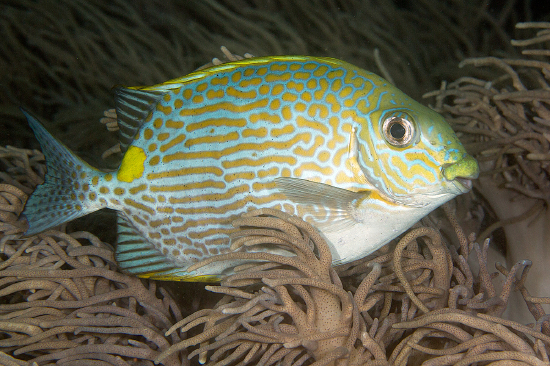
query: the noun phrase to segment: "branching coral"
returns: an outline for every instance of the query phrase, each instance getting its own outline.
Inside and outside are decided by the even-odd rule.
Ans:
[[[450,121],[456,131],[460,132],[468,150],[473,153],[491,174],[498,174],[506,187],[524,195],[550,204],[550,55],[548,39],[550,35],[550,23],[518,23],[517,27],[521,29],[540,29],[533,38],[513,41],[513,45],[520,47],[538,47],[521,50],[524,57],[519,59],[488,57],[462,60],[460,66],[490,67],[497,70],[495,78],[490,80],[471,77],[463,77],[447,85],[443,84],[442,89],[425,96],[436,96],[436,109],[451,116]]]
[[[49,121],[49,129],[72,148],[97,156],[115,142],[106,140],[92,125],[102,110],[112,106],[112,85],[151,85],[184,75],[204,63],[223,45],[240,54],[248,51],[260,56],[302,54],[336,57],[389,77],[403,90],[414,97],[434,88],[441,78],[451,78],[449,64],[454,66],[461,58],[489,54],[492,49],[507,47],[509,38],[503,27],[518,20],[512,0],[501,6],[498,1],[477,0],[453,2],[446,1],[314,0],[279,0],[271,3],[261,0],[216,0],[162,1],[136,0],[132,1],[8,0],[0,4],[0,78],[0,126],[11,131],[10,135],[0,134],[0,146],[8,143],[20,147],[31,147],[32,132],[20,127],[25,124],[17,106],[22,105]]]
[[[88,232],[75,232],[70,234],[52,230],[36,236],[25,238],[20,235],[25,227],[24,219],[17,219],[28,196],[24,193],[36,182],[36,171],[44,171],[36,159],[42,155],[37,152],[10,148],[2,150],[1,161],[8,165],[11,176],[18,186],[4,183],[0,184],[0,250],[2,254],[0,265],[0,351],[39,365],[56,363],[66,365],[96,364],[101,365],[129,365],[140,359],[143,365],[148,364],[162,351],[182,339],[175,334],[169,337],[164,336],[165,331],[175,322],[182,318],[178,305],[162,287],[157,287],[154,281],[145,281],[116,272],[112,248]],[[167,365],[181,365],[180,354],[174,354],[163,362]]]
[[[506,276],[502,290],[497,292],[487,265],[488,240],[481,246],[462,232],[451,209],[447,207],[446,211],[460,239],[459,251],[445,243],[434,228],[420,227],[412,230],[401,239],[392,253],[385,253],[339,269],[339,275],[330,266],[330,253],[326,244],[313,228],[299,219],[274,210],[260,210],[248,213],[233,224],[242,229],[235,234],[233,244],[234,250],[241,246],[276,245],[290,251],[292,255],[235,252],[215,257],[195,265],[200,266],[218,260],[249,259],[257,263],[244,266],[222,281],[221,286],[208,286],[210,291],[226,295],[213,309],[203,309],[175,324],[167,334],[173,334],[179,328],[183,333],[202,326],[202,332],[171,347],[159,356],[158,361],[179,350],[195,347],[188,357],[198,356],[209,365],[272,365],[280,362],[286,365],[316,364],[380,365],[385,364],[398,365],[425,361],[429,364],[469,364],[482,361],[520,360],[533,365],[541,365],[548,361],[550,342],[547,317],[540,307],[533,311],[537,324],[534,328],[500,318],[514,285],[521,289],[530,261],[520,262],[508,270],[499,264],[499,270]],[[467,261],[471,251],[476,253],[480,268],[478,274],[474,275]],[[526,296],[526,300],[534,310],[535,302]],[[523,274],[519,280],[515,277],[523,267]],[[346,276],[343,284],[339,277]]]

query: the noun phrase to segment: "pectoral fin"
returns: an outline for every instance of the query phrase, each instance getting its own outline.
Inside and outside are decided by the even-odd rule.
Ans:
[[[304,212],[304,218],[313,224],[327,231],[338,231],[358,223],[356,212],[359,203],[369,196],[370,191],[355,192],[325,184],[297,178],[280,177],[275,179],[276,186],[288,199],[300,205]]]

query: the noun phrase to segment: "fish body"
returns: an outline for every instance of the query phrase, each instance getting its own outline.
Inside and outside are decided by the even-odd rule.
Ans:
[[[229,251],[229,234],[234,231],[230,221],[254,208],[275,208],[300,216],[318,228],[329,243],[335,265],[363,258],[400,234],[439,205],[470,189],[469,179],[477,177],[479,165],[467,153],[450,127],[439,114],[411,99],[381,77],[339,60],[315,57],[285,56],[248,59],[215,66],[154,86],[116,89],[115,97],[123,158],[118,171],[109,173],[102,172],[86,164],[50,135],[34,117],[26,114],[46,156],[47,172],[45,180],[28,199],[24,212],[29,224],[28,235],[105,207],[118,210],[119,234],[116,257],[121,268],[140,277],[175,280],[208,280],[218,278],[227,268],[219,264],[191,272],[186,270],[190,265],[211,256]]]

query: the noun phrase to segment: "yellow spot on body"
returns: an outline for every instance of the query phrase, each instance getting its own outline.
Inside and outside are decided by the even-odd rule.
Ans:
[[[158,129],[158,128],[162,127],[163,123],[163,119],[161,118],[156,118],[154,122],[153,121],[153,126]]]
[[[151,152],[155,151],[157,148],[157,144],[155,143],[153,143],[148,146],[148,150]]]
[[[300,116],[296,117],[296,122],[299,127],[303,127],[309,129],[314,129],[320,131],[323,135],[327,135],[329,133],[329,129],[328,128],[325,124],[317,122],[313,120],[309,120],[304,118]]]
[[[169,207],[157,207],[157,212],[166,213],[170,214],[174,212],[174,211],[173,207],[167,206]]]
[[[326,80],[322,79],[319,82],[319,84],[321,88],[318,90],[314,92],[314,98],[319,101],[320,101],[323,99],[324,95],[328,88],[328,84]]]
[[[208,88],[208,84],[206,83],[202,83],[200,84],[196,87],[196,91],[198,92],[202,92]]]
[[[212,85],[227,85],[229,78],[226,76],[222,77],[213,78],[211,82]]]
[[[98,184],[99,177],[98,176],[94,176],[92,179],[92,183],[94,186]]]
[[[261,86],[260,86],[259,90],[260,94],[264,95],[268,93],[269,93],[270,87],[267,85],[263,85]]]
[[[321,167],[318,165],[314,163],[304,163],[294,170],[294,172],[295,176],[300,177],[301,177],[304,170],[307,171],[313,171],[321,173],[323,175],[328,175],[332,174],[332,168],[330,167]]]
[[[163,152],[167,151],[170,148],[175,146],[179,144],[185,140],[186,136],[185,134],[181,134],[176,137],[160,147],[160,151]]]
[[[135,146],[130,146],[124,156],[121,164],[119,169],[117,173],[117,180],[129,183],[143,175],[144,167],[144,163],[146,159],[146,155],[143,149]]]
[[[277,74],[270,74],[265,76],[265,81],[269,83],[273,82],[282,81],[287,81],[291,79],[292,78],[292,74],[289,72],[284,73],[279,75]],[[296,73],[295,75],[298,74],[300,73]]]
[[[141,185],[134,187],[128,190],[130,194],[135,194],[144,190],[148,187],[146,186],[148,185],[142,184]]]
[[[106,187],[102,186],[101,188],[100,186],[99,192],[102,194],[107,194],[109,191],[110,190]]]
[[[235,72],[234,72],[231,77],[232,82],[236,83],[240,80],[242,76],[241,72],[237,72],[239,71]]]
[[[193,97],[192,102],[195,103],[202,103],[204,101],[204,97],[200,95],[197,95]]]
[[[295,104],[294,109],[298,112],[304,112],[307,108],[306,104],[299,102]]]
[[[299,82],[291,81],[287,83],[287,88],[296,90],[298,92],[302,92],[304,89],[304,84],[303,82]]]
[[[297,72],[294,74],[294,78],[297,79],[301,79],[306,80],[310,78],[311,76],[312,75],[308,72]]]
[[[208,90],[206,93],[206,95],[207,99],[211,100],[212,99],[216,99],[223,98],[225,95],[223,90]]]
[[[151,129],[147,128],[144,131],[144,138],[147,140],[151,139],[153,136],[153,131]]]
[[[334,113],[338,113],[340,110],[340,105],[334,94],[328,94],[325,99],[325,101],[331,105],[331,111]]]
[[[286,71],[287,69],[287,64],[279,64],[275,63],[270,65],[270,70],[273,71]]]
[[[301,97],[301,99],[307,102],[311,102],[312,98],[312,97],[311,93],[307,92],[303,92],[305,93],[302,93],[300,97]]]
[[[323,65],[321,66],[319,66],[313,73],[314,76],[319,77],[323,76],[328,70],[328,67]]]
[[[340,99],[341,98],[345,98],[349,96],[352,93],[353,89],[349,86],[345,86],[347,87],[342,88],[339,94]]]
[[[244,129],[241,134],[242,134],[243,137],[248,137],[252,136],[257,137],[265,137],[267,134],[267,129],[264,127],[262,127],[258,129]]]
[[[323,151],[319,153],[318,156],[319,161],[324,162],[328,161],[330,157],[330,153],[326,151]]]
[[[272,87],[271,94],[274,96],[281,94],[284,90],[284,89],[283,85],[279,84],[278,84]]]
[[[280,119],[278,115],[274,115],[264,112],[259,113],[251,114],[249,118],[251,123],[255,123],[261,121],[267,121],[276,124],[280,122]]]
[[[178,99],[174,101],[174,105],[176,109],[178,109],[182,107],[183,105],[183,100],[179,99]]]
[[[167,93],[167,95],[166,93],[163,97],[164,101],[169,102],[171,99],[171,95]]]
[[[262,78],[257,77],[246,80],[242,80],[239,84],[241,87],[246,88],[252,85],[258,85],[262,84]]]
[[[331,85],[331,90],[335,92],[339,91],[341,89],[342,85],[342,81],[339,79],[337,79],[333,81]]]
[[[86,178],[86,173],[85,172],[81,172],[80,175],[80,179],[82,179]]]
[[[298,98],[297,94],[285,92],[282,96],[283,101],[290,102],[295,102]]]
[[[247,180],[251,180],[255,178],[255,176],[254,172],[241,172],[243,173],[226,174],[224,178],[225,181],[227,182],[231,182],[235,180],[242,179]]]
[[[172,108],[169,106],[167,106],[165,107],[160,104],[158,104],[156,108],[157,110],[158,111],[164,113],[166,115],[170,114],[172,112]]]
[[[90,200],[94,201],[97,197],[96,193],[92,192],[88,194],[88,196]]]
[[[317,86],[317,81],[315,79],[311,79],[309,80],[308,80],[306,84],[307,88],[311,89],[315,89]]]
[[[156,203],[155,197],[154,199],[153,197],[146,195],[142,195],[141,198],[143,201],[151,203]]]
[[[315,136],[315,141],[311,148],[307,150],[304,149],[300,146],[297,147],[292,151],[296,154],[302,156],[309,157],[313,157],[317,148],[323,145],[324,139],[320,136]]]
[[[258,177],[260,178],[264,178],[267,176],[275,176],[279,172],[279,168],[275,167],[273,167],[267,170],[262,170],[258,171]]]
[[[125,189],[118,187],[113,190],[113,191],[115,195],[123,195],[125,193]]]
[[[170,136],[170,134],[168,133],[160,133],[157,137],[157,138],[159,141],[163,141],[169,138]]]
[[[155,213],[153,209],[145,205],[131,199],[126,198],[125,200],[124,198],[124,203],[129,206],[133,207],[146,212],[152,215]]]
[[[289,106],[284,106],[281,111],[282,117],[286,120],[288,121],[292,119],[292,114],[291,110]]]
[[[342,69],[338,70],[335,70],[331,71],[327,74],[327,78],[331,79],[336,78],[340,78],[344,76],[344,70],[340,70]]]
[[[183,97],[187,99],[188,100],[192,97],[193,93],[194,92],[190,89],[186,89],[183,93]]]
[[[297,63],[294,63],[290,65],[289,70],[291,71],[295,71],[300,69],[301,68],[301,64]]]
[[[270,107],[273,110],[278,110],[280,108],[281,104],[279,99],[276,99],[271,102]]]
[[[151,166],[157,165],[160,161],[160,157],[157,155],[153,157],[149,160],[149,165],[153,165]]]
[[[285,134],[289,134],[294,132],[295,131],[294,126],[289,124],[281,128],[275,128],[271,130],[270,135],[274,137],[278,137]]]
[[[325,105],[316,103],[309,106],[308,111],[308,115],[309,117],[314,118],[317,114],[318,111],[319,113],[319,117],[323,118],[324,119],[328,117],[328,113],[329,113],[328,109]]]
[[[236,89],[233,87],[228,87],[226,90],[226,94],[233,97],[237,98],[248,99],[252,99],[256,98],[257,94],[255,90],[251,90],[246,92],[240,91]]]

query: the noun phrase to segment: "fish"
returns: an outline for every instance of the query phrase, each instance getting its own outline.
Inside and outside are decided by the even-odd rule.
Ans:
[[[231,270],[229,264],[217,262],[199,269],[187,270],[191,265],[207,258],[230,251],[230,236],[236,230],[230,223],[244,213],[257,208],[275,208],[302,218],[316,227],[329,245],[335,266],[365,257],[398,236],[431,211],[456,196],[468,192],[479,172],[477,161],[468,154],[450,126],[440,114],[412,99],[380,76],[337,59],[305,56],[272,56],[239,60],[199,70],[182,77],[152,86],[113,88],[123,158],[117,171],[105,172],[90,166],[49,133],[37,118],[23,111],[45,155],[47,171],[44,180],[28,198],[23,213],[29,223],[25,235],[32,235],[103,208],[117,210],[118,238],[114,256],[122,271],[144,278],[178,281],[216,281]]]

